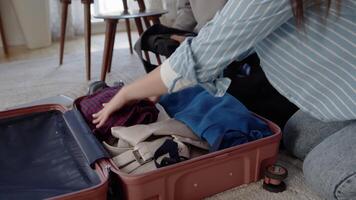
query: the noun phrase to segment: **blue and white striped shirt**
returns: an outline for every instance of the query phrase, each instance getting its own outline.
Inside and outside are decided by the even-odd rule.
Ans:
[[[230,83],[229,79],[220,77],[224,68],[234,60],[241,60],[254,51],[259,55],[262,67],[272,85],[282,94],[301,109],[324,121],[334,121],[356,119],[356,0],[343,0],[340,8],[332,4],[327,17],[325,17],[326,6],[319,7],[310,4],[305,11],[305,23],[301,30],[297,29],[289,0],[230,0],[222,10],[202,29],[197,37],[186,39],[176,51],[161,67],[161,76],[170,93],[192,85],[199,84],[215,96],[222,96],[226,91]]]

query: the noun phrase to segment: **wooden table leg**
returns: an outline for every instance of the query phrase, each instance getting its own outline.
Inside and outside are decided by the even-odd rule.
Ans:
[[[112,53],[114,45],[115,39],[116,28],[118,20],[116,19],[106,19],[105,21],[106,25],[105,42],[103,57],[101,73],[101,81],[105,81],[106,78],[106,74],[111,64],[111,61],[110,54],[112,58]]]
[[[130,49],[130,53],[133,54],[132,40],[131,36],[131,32],[130,21],[129,19],[125,19],[126,29],[127,35],[128,33],[128,38]],[[123,1],[124,12],[127,13],[128,13],[128,5],[127,0],[123,0],[122,3]]]
[[[126,30],[128,35],[129,44],[130,48],[130,53],[133,54],[132,40],[131,35],[131,30],[130,23],[129,19],[125,19],[126,26]]]
[[[116,32],[116,25],[115,27],[115,31],[112,31],[110,36],[112,41],[113,41],[112,48],[111,47],[108,55],[109,57],[109,64],[107,72],[108,73],[112,72],[111,71],[112,64],[112,60],[114,49],[115,40]],[[119,20],[118,20],[116,24],[119,23]]]
[[[135,21],[139,35],[141,36],[143,32],[143,28],[141,19],[139,18],[135,18]],[[147,62],[150,62],[150,59],[149,55],[147,51],[144,51],[144,52]]]
[[[0,33],[3,45],[4,54],[7,56],[9,55],[8,47],[5,35],[5,31],[4,30],[1,15],[0,18]]]
[[[67,20],[68,10],[68,6],[71,2],[71,0],[60,0],[62,8],[61,13],[61,25],[60,42],[60,53],[59,64],[62,65],[63,63],[64,45],[65,41],[66,29]]]
[[[90,4],[93,3],[93,0],[82,0],[82,1],[84,8],[84,22],[85,20],[84,27],[84,31],[85,45],[85,49],[86,67],[86,77],[88,81],[91,79],[91,11]]]

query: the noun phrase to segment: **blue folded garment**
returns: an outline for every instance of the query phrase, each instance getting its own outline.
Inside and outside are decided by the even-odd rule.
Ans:
[[[184,123],[192,129],[194,133],[209,143],[210,147],[210,151],[214,151],[245,143],[271,135],[272,133],[267,124],[257,117],[250,113],[250,112],[245,106],[232,96],[226,93],[223,97],[215,97],[211,95],[199,86],[195,87],[186,89],[179,92],[166,95],[161,97],[160,102],[170,116]]]

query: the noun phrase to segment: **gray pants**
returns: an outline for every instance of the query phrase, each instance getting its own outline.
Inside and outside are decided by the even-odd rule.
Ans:
[[[306,182],[313,190],[317,192],[323,197],[329,199],[339,199],[356,200],[356,121],[338,122],[326,123],[315,119],[305,113],[299,111],[287,122],[284,132],[283,141],[287,150],[295,156],[304,160],[303,169]]]

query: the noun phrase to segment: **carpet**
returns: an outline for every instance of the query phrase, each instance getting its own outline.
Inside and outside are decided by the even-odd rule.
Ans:
[[[41,99],[63,94],[74,99],[85,94],[90,83],[85,78],[85,67],[83,54],[75,54],[71,55],[65,55],[64,64],[59,66],[57,57],[32,60],[19,61],[0,65],[0,110]],[[262,182],[253,183],[248,185],[244,185],[221,193],[208,198],[207,200],[239,199],[244,200],[317,200],[321,199],[305,185],[303,175],[301,170],[302,162],[289,156],[282,152],[279,156],[278,162],[289,170],[289,175],[286,181],[287,186],[287,190],[281,193],[275,194],[262,190]],[[122,80],[126,83],[129,83],[143,75],[145,72],[141,64],[135,55],[130,55],[127,49],[115,49],[112,65],[112,71],[107,77],[107,82],[111,84],[116,81]],[[102,52],[94,52],[92,55],[92,81],[99,80],[101,67],[102,56]]]
[[[27,60],[14,62],[0,65],[0,103],[0,110],[17,105],[33,101],[39,98],[45,98],[61,94],[74,98],[81,96],[86,93],[88,85],[91,83],[85,80],[85,68],[83,54],[75,54],[73,55],[65,55],[63,65],[59,66],[58,61],[58,57],[47,58],[35,60]],[[117,50],[114,54],[112,65],[112,72],[107,77],[107,82],[111,83],[115,81],[122,80],[126,83],[131,82],[144,74],[144,70],[136,56],[131,55],[124,50]],[[100,74],[102,57],[102,53],[94,52],[92,55],[92,81],[96,81],[100,79]]]

